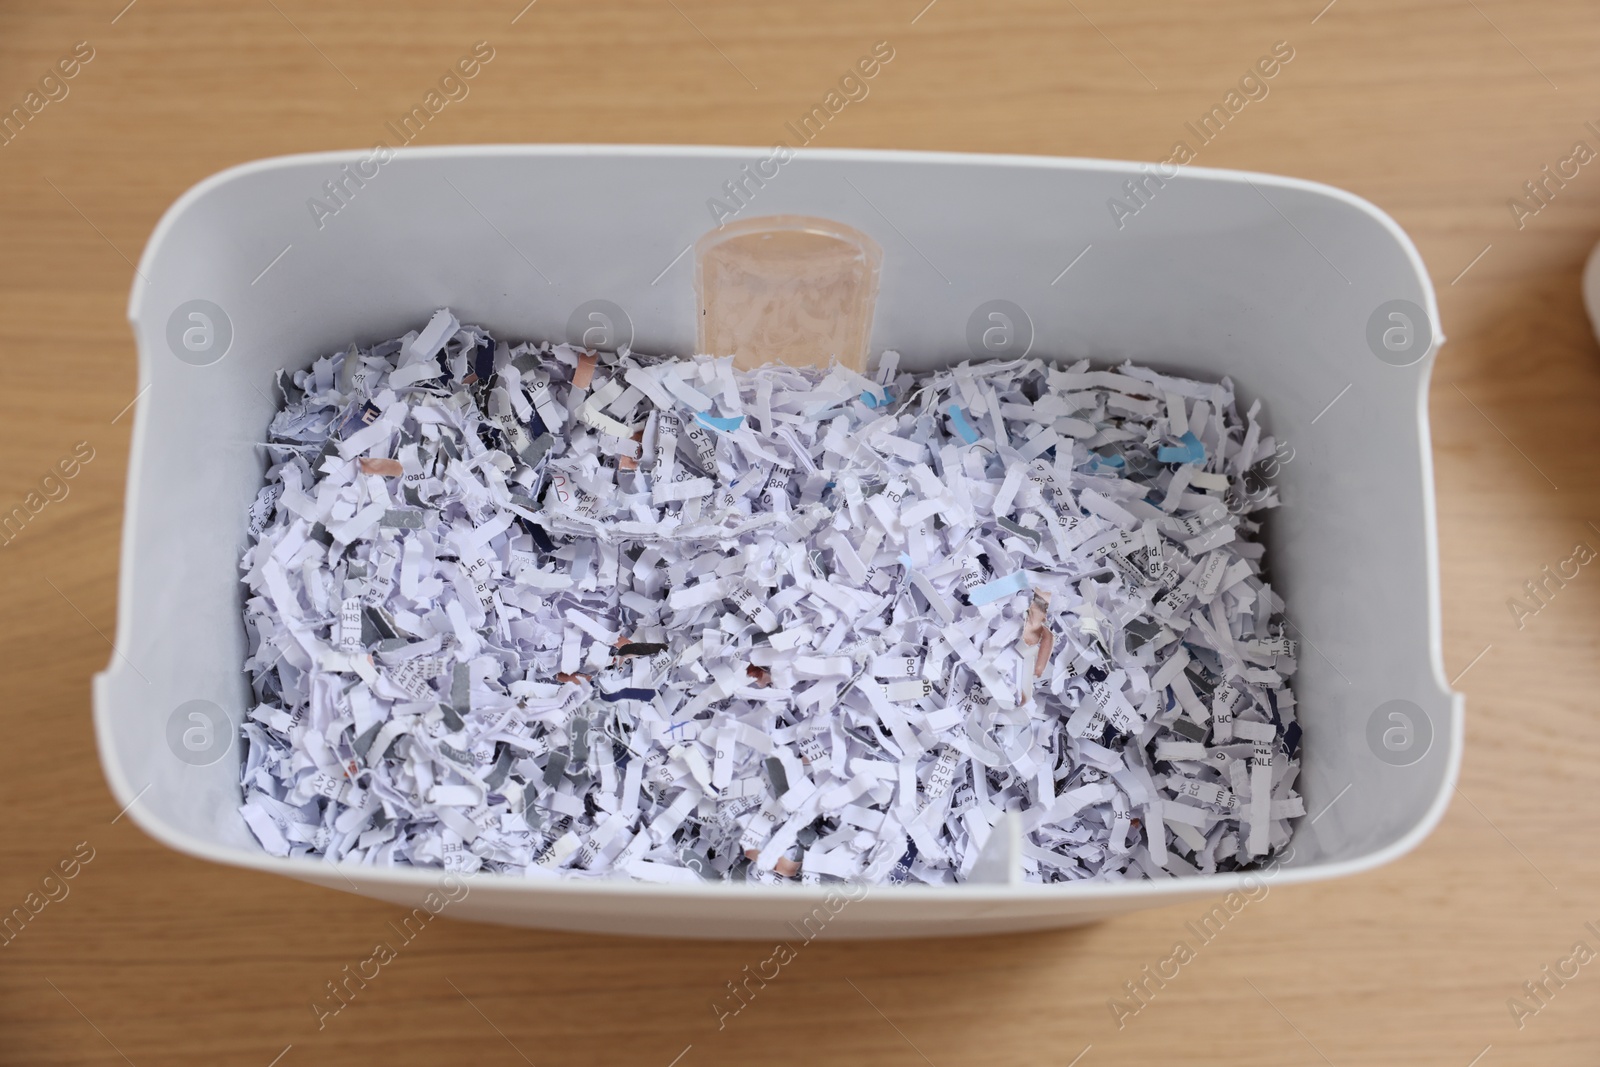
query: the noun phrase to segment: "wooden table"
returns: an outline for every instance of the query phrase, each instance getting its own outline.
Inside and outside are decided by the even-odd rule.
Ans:
[[[1583,142],[1600,151],[1600,8],[1573,0],[1391,0],[1006,2],[970,0],[739,5],[722,0],[582,4],[570,0],[320,5],[301,0],[94,2],[0,6],[0,102],[9,110],[82,40],[94,52],[0,151],[0,510],[21,502],[80,441],[94,456],[0,554],[0,799],[0,910],[21,904],[59,862],[91,854],[57,899],[0,950],[0,1064],[18,1064],[611,1063],[662,1067],[725,1062],[967,1064],[1594,1064],[1600,1045],[1600,962],[1590,964],[1517,1022],[1507,1003],[1584,941],[1600,952],[1596,800],[1600,571],[1588,565],[1535,615],[1517,619],[1507,601],[1581,542],[1600,549],[1597,346],[1578,296],[1583,259],[1600,234],[1600,162],[1516,212],[1507,203]],[[664,142],[769,144],[880,40],[896,51],[869,94],[828,125],[817,144],[1157,159],[1277,41],[1290,42],[1295,59],[1202,153],[1200,164],[1287,173],[1346,187],[1386,208],[1415,238],[1438,285],[1447,341],[1432,393],[1447,665],[1468,695],[1468,743],[1460,793],[1440,828],[1414,854],[1374,874],[1312,887],[1276,889],[1248,909],[1119,1030],[1107,1001],[1164,955],[1201,908],[1169,908],[1075,930],[970,940],[812,945],[720,1031],[711,1004],[766,946],[575,937],[452,922],[433,924],[320,1032],[310,1004],[345,967],[369,955],[396,907],[202,863],[159,847],[119,814],[98,772],[87,684],[109,657],[135,353],[123,315],[133,264],[159,215],[191,183],[237,162],[288,152],[369,146],[478,40],[491,41],[496,59],[416,142]]]

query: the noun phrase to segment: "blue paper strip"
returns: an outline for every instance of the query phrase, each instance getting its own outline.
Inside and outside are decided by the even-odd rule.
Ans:
[[[1030,588],[1025,572],[1019,571],[1010,575],[998,578],[969,590],[967,596],[970,603],[979,606],[987,604]]]
[[[979,439],[979,434],[967,421],[960,407],[952,402],[946,410],[951,420],[952,426],[958,435],[968,444],[976,443]]]
[[[657,694],[656,689],[636,688],[623,688],[611,693],[601,692],[600,696],[604,700],[610,702],[619,702],[625,700],[633,700],[646,701],[654,699]]]
[[[726,432],[730,432],[739,428],[743,424],[744,416],[730,417],[720,417],[709,415],[703,412],[697,412],[695,416],[698,421],[711,428]]]
[[[1203,464],[1206,459],[1205,449],[1191,430],[1185,433],[1180,440],[1183,447],[1163,446],[1158,449],[1157,457],[1160,462],[1171,463]]]

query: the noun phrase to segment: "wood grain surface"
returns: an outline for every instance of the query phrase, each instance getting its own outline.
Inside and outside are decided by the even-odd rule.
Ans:
[[[1578,294],[1583,260],[1600,235],[1600,161],[1516,211],[1508,203],[1584,143],[1600,151],[1600,4],[1498,0],[1217,0],[964,0],[734,4],[725,0],[417,2],[101,0],[0,4],[0,107],[51,94],[0,153],[0,512],[48,489],[54,496],[0,554],[0,910],[58,895],[0,948],[0,1064],[611,1064],[694,1067],[710,1063],[1109,1064],[1594,1064],[1600,1057],[1600,962],[1577,964],[1575,942],[1599,950],[1600,801],[1596,781],[1600,569],[1587,565],[1536,613],[1517,618],[1507,602],[1582,542],[1600,549],[1597,346]],[[880,40],[896,57],[816,144],[1157,159],[1276,42],[1290,42],[1295,58],[1199,155],[1198,164],[1285,173],[1346,187],[1387,209],[1415,239],[1438,286],[1447,341],[1431,387],[1446,661],[1469,700],[1462,786],[1440,828],[1412,855],[1375,873],[1311,887],[1275,889],[1241,913],[1121,1026],[1107,1004],[1165,955],[1203,908],[1178,906],[1065,932],[904,943],[813,943],[721,1028],[712,1006],[770,946],[562,935],[445,921],[431,924],[320,1030],[311,1003],[387,936],[397,907],[199,862],[160,847],[119,815],[100,775],[90,719],[89,676],[108,661],[135,363],[124,312],[134,264],[159,215],[192,183],[237,162],[284,153],[370,146],[479,40],[497,56],[415,143],[600,142],[770,144]],[[94,56],[60,84],[42,79],[86,40]],[[69,481],[43,480],[82,441],[93,453]],[[45,883],[64,861],[76,876]]]

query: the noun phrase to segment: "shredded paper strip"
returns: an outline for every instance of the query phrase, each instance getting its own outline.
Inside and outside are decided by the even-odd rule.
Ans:
[[[1275,452],[1253,404],[1241,420],[1230,384],[1189,381],[1126,364],[1111,370],[1030,360],[973,364],[915,377],[888,351],[871,379],[847,369],[734,371],[730,359],[660,359],[545,344],[508,345],[440,310],[419,333],[333,355],[278,381],[285,403],[268,430],[266,484],[252,507],[243,569],[254,706],[245,725],[242,816],[267,852],[374,866],[412,865],[528,877],[629,878],[651,881],[950,883],[987,876],[981,858],[1011,820],[1028,881],[1158,878],[1247,867],[1284,846],[1302,806],[1293,692],[1296,644],[1284,634],[1283,602],[1264,579],[1255,512],[1278,502],[1251,469]]]

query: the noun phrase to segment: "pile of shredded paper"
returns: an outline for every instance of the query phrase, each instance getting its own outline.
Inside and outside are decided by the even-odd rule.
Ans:
[[[987,877],[986,851],[1014,857],[1031,881],[1164,877],[1242,868],[1284,846],[1303,802],[1294,791],[1300,732],[1288,683],[1296,657],[1248,513],[1278,503],[1253,469],[1275,451],[1251,409],[1239,419],[1231,385],[1186,381],[1127,364],[1110,371],[1024,360],[963,365],[918,378],[887,352],[872,379],[847,369],[734,371],[731,359],[660,359],[545,344],[508,345],[440,310],[419,333],[330,356],[278,382],[285,404],[269,426],[267,483],[250,511],[251,546],[242,559],[255,705],[246,722],[242,815],[266,851],[356,864],[657,881],[948,883]]]

